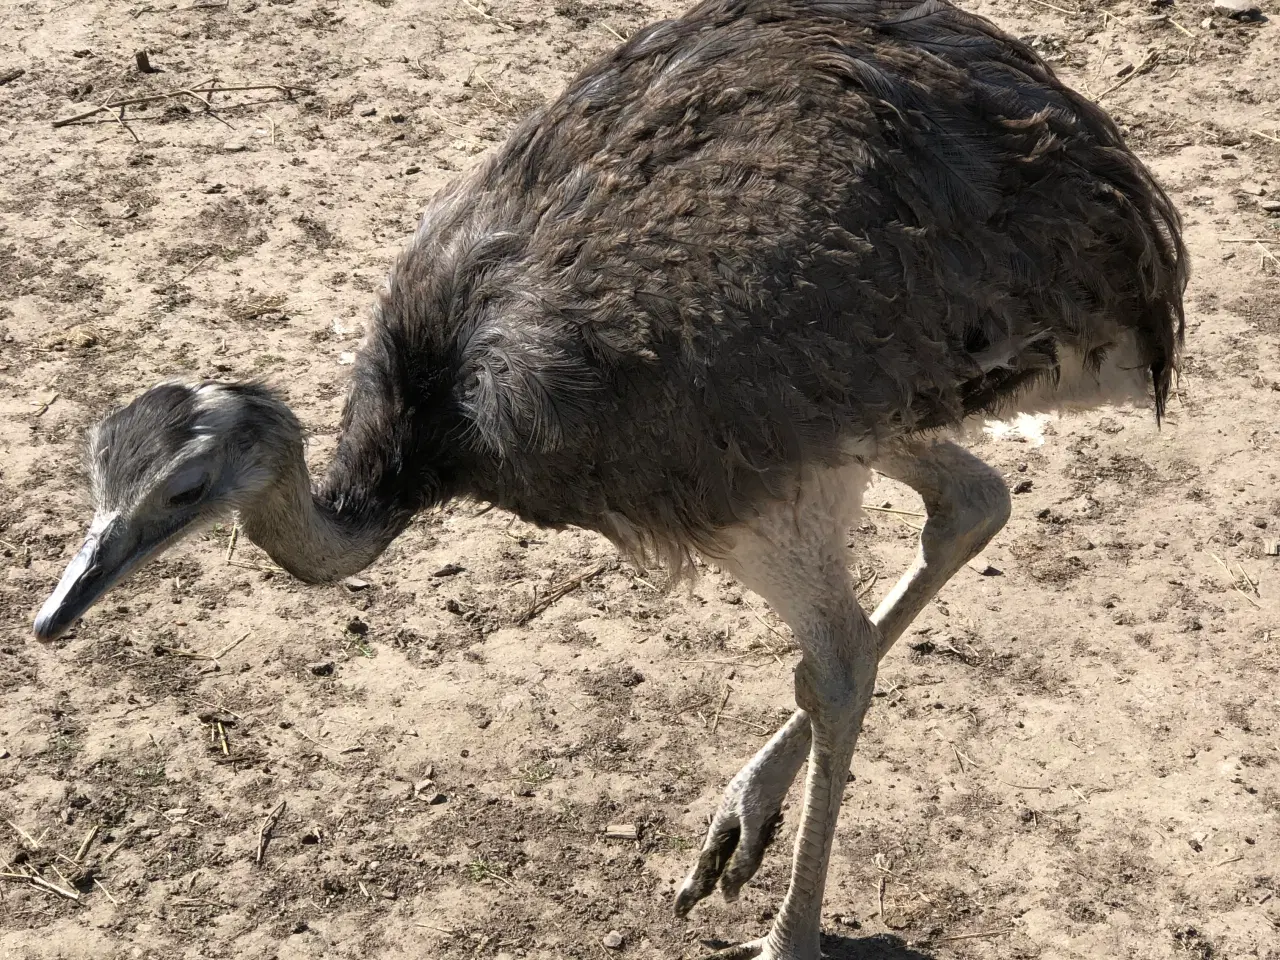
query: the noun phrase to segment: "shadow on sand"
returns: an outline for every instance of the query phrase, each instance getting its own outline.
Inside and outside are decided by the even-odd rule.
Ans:
[[[886,933],[872,936],[852,937],[833,935],[824,935],[822,941],[822,951],[825,960],[934,960],[933,955],[909,946],[907,942],[898,937]]]
[[[934,956],[911,947],[901,938],[886,934],[861,937],[836,936],[824,934],[822,940],[822,953],[824,960],[935,960]],[[714,940],[702,940],[702,946],[713,949],[722,949],[731,945],[725,942]]]

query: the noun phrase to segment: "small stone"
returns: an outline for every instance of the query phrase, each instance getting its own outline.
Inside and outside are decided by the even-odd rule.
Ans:
[[[406,167],[403,172],[405,176],[411,176],[421,172],[421,166],[414,164]]]
[[[1261,197],[1267,194],[1267,188],[1262,184],[1255,182],[1246,182],[1241,184],[1239,189],[1243,192],[1250,195]]]
[[[437,792],[425,798],[428,805],[438,805],[443,804],[447,801],[447,797],[442,793]]]
[[[362,117],[371,117],[376,115],[377,111],[375,107],[369,107],[365,109],[360,111],[359,115]]]
[[[432,576],[440,578],[454,576],[465,571],[466,568],[455,563],[449,563],[434,572]]]
[[[353,352],[343,352],[340,353],[337,361],[339,365],[350,365],[354,363],[355,355]]]
[[[334,674],[335,665],[332,660],[324,660],[312,663],[308,665],[308,670],[313,674],[317,676],[330,676]]]
[[[1255,0],[1214,0],[1213,11],[1218,14],[1237,21],[1256,21],[1262,18],[1260,7]]]
[[[605,837],[609,839],[614,839],[634,841],[638,839],[639,833],[637,826],[631,822],[624,824],[609,824],[606,828],[605,833]]]
[[[1213,21],[1211,17],[1205,17],[1200,23],[1201,29],[1207,30],[1211,29],[1213,25]]]
[[[4,748],[0,748],[0,760],[9,759],[11,755],[9,751]]]
[[[402,113],[397,111],[392,113],[389,118],[393,123],[403,123],[408,118]]]
[[[368,581],[355,577],[348,577],[342,582],[347,589],[353,592],[358,592],[366,589],[371,585]]]
[[[347,632],[357,636],[364,636],[368,634],[369,630],[368,624],[358,617],[353,617],[346,625]]]
[[[1268,556],[1280,556],[1280,539],[1268,539],[1264,545],[1264,553]]]
[[[1012,492],[1015,494],[1022,494],[1032,491],[1033,483],[1031,479],[1022,479],[1014,486]]]
[[[616,930],[611,930],[605,936],[602,941],[603,945],[608,949],[619,950],[624,946],[625,940],[622,934]]]
[[[247,150],[247,143],[236,140],[231,140],[223,143],[223,151],[227,153],[238,153]]]
[[[977,559],[970,562],[968,566],[981,576],[990,577],[998,576],[1002,575],[1002,571],[983,560]]]
[[[1280,213],[1280,201],[1261,201],[1258,206],[1264,211],[1270,213]]]

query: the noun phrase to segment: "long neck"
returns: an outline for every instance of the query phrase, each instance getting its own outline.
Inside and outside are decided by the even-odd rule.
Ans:
[[[423,315],[430,312],[412,274],[401,282],[393,270],[388,289],[375,309],[370,332],[352,368],[350,391],[345,402],[338,445],[324,481],[313,491],[304,456],[300,428],[292,413],[280,402],[275,413],[292,428],[284,442],[276,442],[275,480],[266,494],[241,512],[245,533],[290,573],[307,582],[329,581],[356,573],[374,561],[420,509],[440,503],[459,491],[467,471],[459,459],[459,440],[466,428],[450,396],[457,365],[448,344],[435,341]],[[409,270],[417,261],[405,260],[396,270]]]
[[[441,458],[438,443],[429,452],[421,439],[431,426],[416,405],[405,402],[398,379],[383,372],[375,377],[369,368],[377,360],[365,354],[344,410],[341,435],[326,477],[314,491],[305,460],[301,432],[292,414],[282,409],[293,429],[275,441],[274,481],[263,494],[240,510],[245,534],[291,574],[306,582],[330,582],[358,572],[372,563],[405,528],[419,509],[443,500],[436,465]]]
[[[336,492],[329,481],[321,492],[313,492],[300,442],[290,452],[283,471],[264,496],[240,512],[245,535],[269,554],[275,562],[299,579],[309,583],[330,582],[357,573],[377,559],[411,519],[415,510],[407,505],[374,502],[362,488]]]

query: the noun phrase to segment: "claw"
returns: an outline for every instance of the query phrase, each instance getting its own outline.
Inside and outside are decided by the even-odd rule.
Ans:
[[[712,824],[696,865],[682,886],[676,898],[674,908],[676,917],[685,918],[694,905],[713,891],[738,844],[741,829],[735,824],[723,823],[719,816]]]
[[[712,893],[718,883],[726,902],[736,900],[742,888],[758,871],[765,853],[775,838],[782,819],[781,811],[776,811],[758,828],[741,826],[735,814],[719,814],[712,823],[698,861],[678,893],[674,908],[677,917],[685,918],[695,904]]]
[[[728,947],[703,956],[700,960],[750,960],[762,955],[765,945],[764,938]]]
[[[676,916],[685,917],[696,903],[710,894],[718,884],[727,900],[735,900],[744,885],[758,872],[764,854],[774,839],[782,819],[781,809],[788,790],[809,753],[811,744],[810,721],[805,713],[798,711],[791,718],[728,784],[709,829],[697,862],[675,898]]]
[[[731,902],[736,900],[742,888],[758,871],[766,851],[773,841],[782,822],[782,813],[778,811],[768,818],[758,831],[746,830],[729,863],[720,877],[720,886],[722,894],[726,900]]]

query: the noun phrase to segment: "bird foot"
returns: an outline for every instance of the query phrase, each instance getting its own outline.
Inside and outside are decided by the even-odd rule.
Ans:
[[[729,784],[709,828],[698,859],[677,895],[674,907],[677,917],[685,917],[696,903],[710,894],[718,884],[726,901],[735,900],[741,889],[755,874],[782,821],[781,805],[804,757],[803,749],[780,750],[771,743],[738,773]],[[808,744],[799,742],[800,749]]]
[[[750,960],[766,956],[764,952],[767,946],[765,937],[724,948],[703,956],[700,960]]]
[[[770,945],[768,936],[728,947],[703,956],[698,960],[820,960],[821,954],[817,952],[811,954],[805,953],[779,952]]]
[[[726,901],[735,901],[742,888],[758,870],[766,850],[774,838],[782,820],[779,800],[765,808],[752,804],[742,804],[741,798],[727,794],[710,826],[697,862],[679,890],[674,906],[676,916],[684,918],[695,904],[707,896],[719,885]]]

